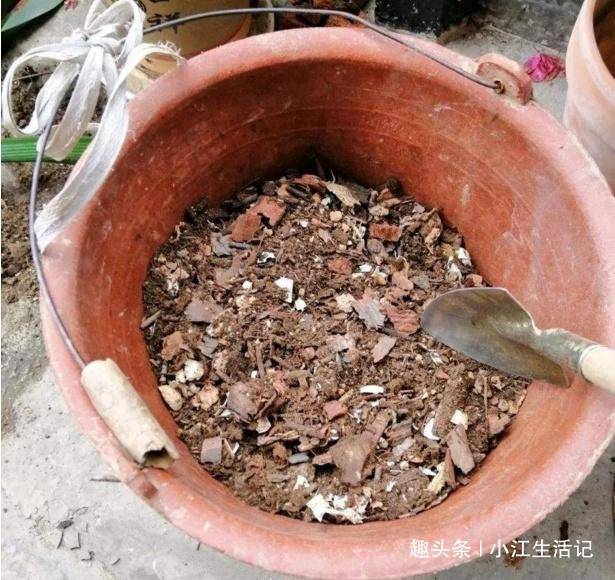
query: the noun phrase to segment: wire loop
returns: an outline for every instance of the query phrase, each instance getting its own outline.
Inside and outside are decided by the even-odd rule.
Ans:
[[[405,41],[402,36],[356,15],[338,10],[309,8],[265,7],[227,9],[189,15],[144,29],[143,33],[147,34],[168,28],[202,19],[224,16],[258,14],[295,14],[310,15],[317,14],[323,16],[336,16],[361,25],[368,29],[397,43],[435,62],[467,79],[487,88],[495,90],[499,87],[495,84],[481,77],[454,65],[441,58],[410,43]]]

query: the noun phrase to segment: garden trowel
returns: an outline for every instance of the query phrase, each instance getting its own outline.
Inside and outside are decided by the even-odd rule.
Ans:
[[[421,321],[422,328],[439,341],[476,360],[510,374],[566,386],[568,382],[563,369],[570,368],[588,381],[615,394],[615,351],[560,328],[541,330],[536,327],[531,316],[505,288],[469,288],[450,291],[434,299],[424,310]]]

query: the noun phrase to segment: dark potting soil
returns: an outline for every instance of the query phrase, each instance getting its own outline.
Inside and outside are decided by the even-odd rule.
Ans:
[[[206,470],[250,505],[299,519],[351,523],[409,517],[441,502],[458,485],[465,485],[522,405],[528,381],[503,376],[435,342],[418,326],[422,309],[429,300],[449,289],[486,284],[475,269],[458,233],[441,220],[437,210],[425,208],[403,193],[395,179],[374,190],[346,181],[289,171],[283,178],[241,191],[235,199],[216,209],[203,203],[188,209],[184,220],[154,258],[144,286],[145,315],[142,329],[162,395],[178,425],[179,435]]]
[[[28,218],[29,198],[33,163],[10,163],[3,175],[1,198],[1,206],[2,276],[2,296],[9,304],[23,298],[32,298],[38,294],[38,287],[35,274],[31,264],[30,248],[28,233]],[[49,201],[63,186],[73,166],[56,163],[44,163],[41,169],[39,184],[38,199],[41,204]]]
[[[39,294],[35,274],[31,265],[28,231],[28,211],[33,163],[5,163],[3,168],[1,200],[2,204],[2,296],[9,304],[23,298],[29,299]],[[37,94],[48,79],[48,74],[40,75],[43,70],[38,71],[25,66],[18,74],[12,88],[12,103],[17,124],[22,127],[26,126],[32,115]],[[63,187],[73,166],[69,164],[46,162],[41,165],[38,194],[39,206],[51,200]],[[100,120],[106,97],[102,95],[95,113],[94,120]],[[68,102],[67,97],[60,106],[56,120],[63,114]],[[3,79],[9,63],[5,58],[2,63],[2,75]],[[2,128],[2,137],[11,137],[8,131]]]

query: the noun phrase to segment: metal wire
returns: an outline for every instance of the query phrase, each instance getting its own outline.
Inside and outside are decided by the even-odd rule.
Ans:
[[[407,42],[393,33],[383,28],[355,15],[336,10],[297,8],[269,8],[263,7],[212,11],[190,15],[144,29],[144,34],[150,33],[201,19],[225,16],[253,14],[282,13],[331,16],[337,16],[359,24],[403,46],[480,85],[497,91],[501,89],[500,84],[487,81]],[[50,312],[62,339],[70,353],[81,368],[85,367],[86,363],[73,342],[63,322],[56,305],[51,295],[42,263],[40,250],[37,243],[34,227],[40,171],[43,160],[45,148],[53,125],[51,121],[42,133],[33,170],[28,215],[28,230],[34,269],[44,298],[48,303]],[[59,104],[52,117],[53,120],[59,108]]]
[[[307,8],[264,7],[246,8],[222,10],[193,14],[144,29],[144,35],[168,28],[202,19],[224,16],[273,13],[274,14],[294,14],[332,16],[337,16],[361,25],[409,49],[478,84],[496,91],[500,89],[500,84],[488,81],[476,75],[454,65],[441,58],[405,41],[398,35],[382,27],[355,15],[337,10]]]
[[[87,365],[74,344],[63,322],[53,299],[50,293],[45,273],[42,264],[40,251],[34,230],[34,225],[36,214],[36,207],[39,177],[44,155],[44,151],[53,125],[53,120],[59,108],[59,103],[53,114],[49,123],[42,134],[39,142],[39,146],[33,170],[30,194],[28,217],[28,229],[33,265],[43,296],[47,301],[51,315],[66,346],[75,360],[82,369]]]

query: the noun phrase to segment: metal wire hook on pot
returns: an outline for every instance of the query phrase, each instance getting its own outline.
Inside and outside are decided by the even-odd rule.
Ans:
[[[452,64],[437,56],[405,41],[397,34],[356,15],[337,10],[308,8],[282,8],[258,7],[256,8],[247,8],[220,10],[190,15],[144,29],[144,35],[182,24],[204,19],[225,16],[259,14],[294,14],[330,16],[336,16],[358,24],[405,47],[478,84],[501,93],[501,83],[491,82]]]
[[[51,115],[51,120],[45,128],[39,140],[39,146],[33,169],[28,212],[28,231],[33,265],[43,297],[48,303],[52,317],[66,346],[75,360],[82,369],[87,365],[71,338],[61,318],[49,289],[42,264],[41,256],[34,229],[39,178],[46,145],[53,125],[53,121],[59,109],[59,104]]]

